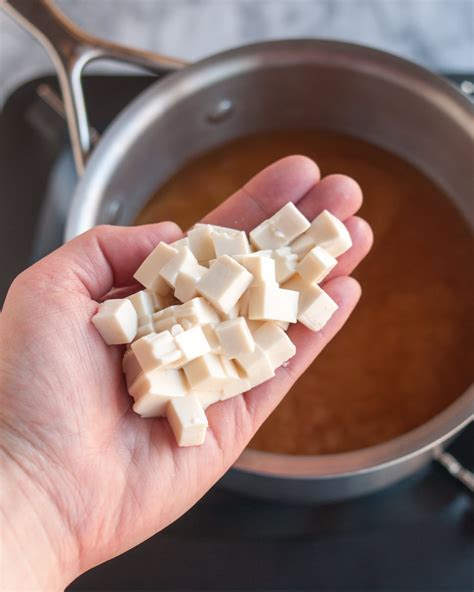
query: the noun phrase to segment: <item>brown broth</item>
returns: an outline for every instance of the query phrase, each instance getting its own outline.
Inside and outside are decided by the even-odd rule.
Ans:
[[[323,454],[359,449],[394,438],[424,423],[457,398],[471,382],[474,363],[472,344],[472,240],[468,226],[444,193],[414,167],[390,153],[360,140],[328,132],[310,131],[306,132],[274,132],[233,141],[192,161],[160,188],[137,218],[136,224],[170,219],[187,229],[267,164],[290,153],[306,154],[319,164],[322,174],[344,173],[355,178],[363,188],[365,200],[360,213],[372,224],[376,242],[371,253],[355,273],[363,288],[362,300],[348,323],[299,381],[254,437],[250,446],[262,450],[294,454]]]

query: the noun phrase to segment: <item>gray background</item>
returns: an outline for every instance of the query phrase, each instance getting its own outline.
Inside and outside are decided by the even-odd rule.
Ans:
[[[352,41],[388,50],[439,71],[461,72],[474,71],[474,0],[57,0],[57,4],[78,24],[94,34],[118,42],[190,60],[195,60],[223,49],[258,40],[295,37],[324,37]],[[0,94],[3,100],[10,91],[24,81],[51,70],[49,59],[33,40],[5,15],[0,13]]]

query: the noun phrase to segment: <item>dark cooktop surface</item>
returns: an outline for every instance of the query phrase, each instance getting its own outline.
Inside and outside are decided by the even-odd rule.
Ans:
[[[84,575],[71,585],[70,590],[379,590],[465,591],[474,589],[474,508],[468,489],[449,476],[445,469],[434,463],[423,471],[388,490],[359,499],[328,505],[296,505],[247,499],[224,491],[218,485],[181,519],[140,546]],[[63,119],[39,95],[54,103],[55,80],[46,76],[22,86],[8,99],[0,116],[0,303],[14,276],[32,260],[58,245],[61,239],[65,215],[75,180]],[[155,78],[122,76],[98,77],[85,78],[86,93],[92,123],[100,134],[116,114]],[[471,424],[449,449],[467,468],[474,469],[474,428]],[[474,81],[472,76],[451,77],[454,82]]]

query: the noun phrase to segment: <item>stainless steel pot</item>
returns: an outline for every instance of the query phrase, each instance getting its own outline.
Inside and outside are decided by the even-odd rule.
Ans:
[[[293,40],[256,44],[221,53],[172,73],[149,88],[121,113],[104,135],[90,159],[77,188],[67,222],[66,240],[100,223],[129,224],[158,187],[192,157],[239,136],[266,130],[325,128],[354,135],[392,151],[412,163],[445,190],[472,226],[474,219],[472,204],[472,158],[474,151],[473,109],[469,101],[446,81],[419,66],[383,52],[352,44],[315,40]],[[364,494],[387,486],[416,471],[440,453],[442,447],[474,417],[474,391],[472,387],[445,410],[424,425],[392,441],[355,452],[320,456],[293,456],[246,450],[222,481],[224,485],[242,493],[267,498],[307,501],[328,501]],[[45,0],[37,4],[32,12],[30,0],[9,0],[6,8],[48,47],[58,69],[68,115],[77,168],[81,173],[90,148],[89,134],[79,77],[85,62],[107,55],[129,60],[161,72],[180,67],[179,61],[109,45],[85,35],[67,21]],[[472,478],[464,475],[466,484],[472,486]],[[38,5],[45,11],[38,16]]]

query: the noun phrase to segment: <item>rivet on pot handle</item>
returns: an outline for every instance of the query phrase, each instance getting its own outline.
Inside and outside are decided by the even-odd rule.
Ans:
[[[129,48],[101,40],[86,33],[69,20],[54,4],[51,0],[0,0],[0,6],[24,28],[34,36],[47,50],[54,64],[59,80],[76,168],[79,176],[83,173],[86,161],[90,153],[92,145],[82,85],[82,74],[86,64],[99,59],[108,59],[126,62],[136,65],[152,72],[161,74],[179,69],[185,65],[183,61],[140,50]]]

